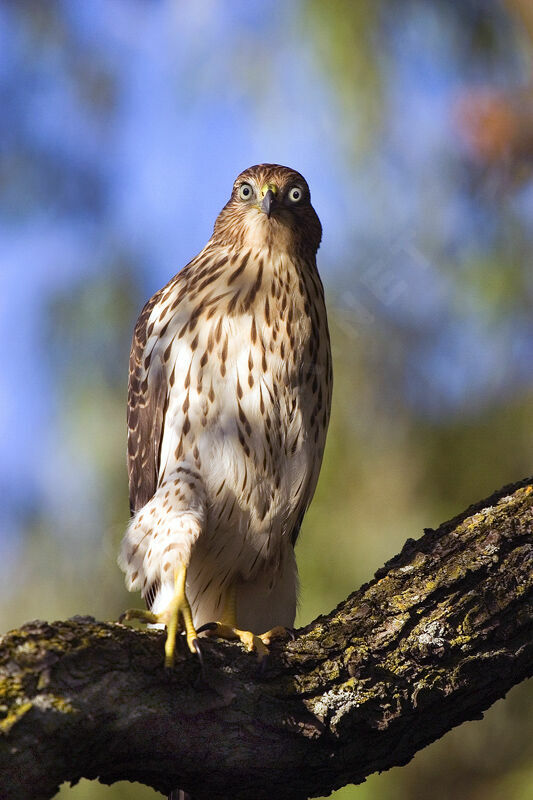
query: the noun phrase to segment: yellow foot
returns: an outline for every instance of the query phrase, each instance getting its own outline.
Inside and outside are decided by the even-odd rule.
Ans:
[[[147,610],[135,609],[126,610],[119,618],[119,622],[136,619],[148,624],[163,623],[167,628],[167,638],[165,644],[165,667],[173,667],[174,661],[176,636],[178,631],[185,631],[187,644],[191,652],[200,655],[197,632],[194,627],[190,606],[185,592],[186,574],[186,567],[182,566],[175,573],[175,593],[170,604],[164,611],[157,614]]]
[[[221,638],[228,640],[234,640],[238,639],[245,647],[249,651],[256,651],[260,661],[267,655],[269,651],[261,637],[249,631],[244,631],[222,622],[214,622],[205,624],[199,628],[199,632],[205,632],[210,636]]]
[[[278,626],[260,635],[255,634],[250,631],[241,630],[234,626],[223,622],[217,622],[213,623],[208,623],[200,628],[199,632],[205,631],[208,635],[229,640],[234,640],[238,639],[245,647],[249,651],[255,651],[260,661],[269,653],[268,646],[273,638],[286,638],[291,635],[287,628]]]
[[[148,610],[132,608],[127,610],[120,615],[118,621],[121,623],[133,620],[138,620],[146,624],[153,624],[161,621],[156,614],[153,613]]]
[[[289,638],[294,640],[295,637],[293,631],[283,626],[276,626],[268,631],[260,635],[260,639],[262,640],[265,645],[269,645],[273,639],[287,639]]]

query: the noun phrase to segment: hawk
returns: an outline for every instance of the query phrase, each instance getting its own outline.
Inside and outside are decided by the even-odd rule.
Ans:
[[[280,165],[262,164],[248,168],[237,177],[230,198],[215,222],[213,234],[202,251],[146,303],[136,324],[130,356],[128,407],[128,458],[131,517],[118,558],[129,590],[140,590],[149,611],[129,610],[123,617],[167,625],[166,664],[173,664],[176,631],[184,630],[190,651],[198,651],[197,636],[200,631],[239,640],[262,657],[272,635],[293,626],[297,601],[298,580],[294,549],[302,520],[314,494],[322,459],[330,413],[332,385],[331,353],[323,289],[315,261],[322,231],[305,179],[297,171]]]

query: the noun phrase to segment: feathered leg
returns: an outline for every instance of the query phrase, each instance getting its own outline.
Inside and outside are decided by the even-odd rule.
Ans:
[[[167,626],[167,639],[165,647],[165,666],[173,666],[176,635],[179,630],[185,630],[188,646],[191,651],[198,653],[197,637],[190,605],[186,592],[187,571],[193,547],[202,533],[205,522],[205,492],[197,474],[191,476],[191,470],[186,467],[180,467],[160,487],[152,498],[132,519],[123,541],[119,562],[126,575],[126,583],[129,590],[139,589],[151,610],[130,609],[120,616],[120,621],[137,619],[149,624],[162,624]]]

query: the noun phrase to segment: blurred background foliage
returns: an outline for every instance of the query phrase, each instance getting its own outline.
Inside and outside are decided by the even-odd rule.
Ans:
[[[271,161],[293,165],[307,176],[325,230],[319,264],[329,298],[335,373],[334,409],[322,476],[298,546],[302,585],[299,623],[331,609],[424,526],[435,526],[501,485],[533,472],[533,274],[531,263],[533,228],[533,94],[531,86],[533,12],[530,0],[433,0],[292,0],[194,0],[91,0],[3,0],[0,6],[0,332],[3,348],[0,378],[0,566],[1,626],[4,631],[32,618],[55,619],[78,613],[111,620],[132,603],[114,559],[128,517],[124,421],[129,340],[141,304],[203,246],[236,174],[254,162]],[[465,724],[416,756],[410,764],[336,793],[342,800],[495,800],[533,797],[532,686],[523,684],[494,706],[482,721]],[[147,788],[121,784],[110,788],[86,781],[57,795],[74,800],[159,797]]]

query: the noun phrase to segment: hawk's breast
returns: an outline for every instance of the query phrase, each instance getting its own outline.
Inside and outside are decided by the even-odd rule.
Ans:
[[[305,275],[303,268],[284,257],[269,260],[264,253],[227,257],[222,274],[208,284],[186,274],[181,281],[179,274],[163,305],[159,304],[151,311],[155,323],[145,351],[150,354],[150,370],[164,368],[168,389],[159,467],[158,486],[169,480],[180,463],[200,474],[206,490],[208,509],[207,539],[223,539],[227,561],[238,560],[240,572],[247,573],[258,561],[275,559],[283,540],[287,540],[313,495],[321,460],[329,413],[329,345],[324,309],[314,310],[323,300],[318,275]],[[183,293],[185,279],[190,289]]]

